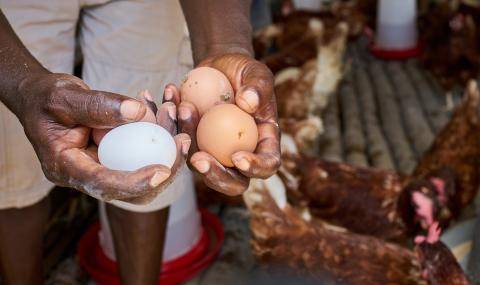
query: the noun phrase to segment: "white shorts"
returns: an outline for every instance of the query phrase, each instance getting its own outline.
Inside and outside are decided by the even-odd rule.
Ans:
[[[134,97],[140,90],[147,89],[154,95],[157,103],[161,102],[164,87],[168,82],[178,83],[182,77],[193,65],[189,38],[183,14],[178,1],[174,0],[113,1],[107,0],[0,0],[0,7],[21,40],[30,51],[45,67],[54,72],[73,73],[76,46],[80,46],[83,56],[82,78],[93,89],[114,92]],[[0,209],[32,205],[45,197],[53,186],[44,176],[34,152],[23,131],[22,127],[16,118],[4,105],[0,103]],[[154,204],[143,206],[137,206],[124,203],[120,207],[135,211],[151,211],[160,208]],[[191,175],[187,170],[184,175],[180,175],[177,179],[191,179]]]

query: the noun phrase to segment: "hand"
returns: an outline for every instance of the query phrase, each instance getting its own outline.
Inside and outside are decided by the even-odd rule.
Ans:
[[[90,90],[88,86],[78,78],[65,74],[42,73],[27,77],[21,83],[18,89],[18,99],[22,101],[17,115],[24,127],[25,132],[32,144],[40,161],[44,172],[48,179],[57,184],[63,186],[73,187],[96,198],[104,200],[119,199],[127,199],[146,196],[164,187],[172,173],[170,169],[161,165],[151,165],[132,172],[127,172],[110,170],[99,164],[97,156],[97,148],[89,141],[91,128],[112,128],[123,124],[141,120],[147,112],[146,103],[113,93]],[[174,138],[177,145],[177,161],[181,159],[188,152],[189,138],[185,134]]]
[[[223,72],[230,81],[235,92],[235,102],[239,107],[253,116],[257,124],[259,135],[258,145],[254,153],[243,151],[233,154],[232,159],[236,168],[227,168],[223,166],[210,154],[198,150],[196,146],[196,130],[199,120],[198,112],[192,104],[187,102],[180,102],[180,96],[179,89],[170,83],[165,89],[164,100],[173,102],[178,105],[179,117],[179,131],[189,134],[192,140],[192,147],[190,151],[190,162],[194,169],[200,173],[206,185],[213,189],[229,195],[238,195],[244,192],[249,184],[249,178],[266,178],[274,174],[280,165],[280,158],[279,129],[277,121],[277,115],[275,98],[273,90],[273,75],[266,66],[247,55],[241,54],[224,54],[210,57],[201,62],[198,66],[206,66],[215,68]]]

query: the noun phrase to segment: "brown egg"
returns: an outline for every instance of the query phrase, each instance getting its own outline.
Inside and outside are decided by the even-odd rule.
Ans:
[[[223,166],[232,167],[234,166],[230,156],[239,151],[246,151],[253,152],[256,147],[258,139],[258,132],[256,124],[252,116],[242,110],[234,104],[222,104],[213,107],[201,118],[197,130],[197,143],[199,149],[208,153],[215,157]]]
[[[95,144],[98,146],[103,138],[111,129],[93,129],[91,133],[91,136]],[[147,108],[147,110],[144,116],[140,121],[147,122],[156,123],[156,117],[153,111],[149,108]]]
[[[207,67],[199,67],[190,71],[187,75],[180,88],[181,100],[189,102],[195,105],[201,117],[208,110],[215,105],[223,103],[234,103],[234,91],[227,77],[221,72],[213,68]]]

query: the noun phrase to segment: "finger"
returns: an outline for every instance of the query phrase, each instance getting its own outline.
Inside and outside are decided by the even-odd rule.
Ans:
[[[264,105],[269,103],[271,98],[273,96],[273,88],[274,78],[271,72],[264,64],[257,61],[250,61],[244,68],[242,75],[241,85],[238,90],[235,99],[237,105],[245,111],[252,114],[256,112],[260,106]]]
[[[99,163],[98,156],[98,147],[95,145],[90,145],[85,149],[85,153],[92,158],[95,162]]]
[[[236,168],[244,175],[251,178],[268,178],[276,172],[280,165],[279,129],[276,125],[268,123],[258,124],[259,136],[259,141],[255,153],[243,151],[238,152],[232,155],[232,160]]]
[[[55,93],[52,104],[47,107],[58,119],[67,125],[81,125],[93,128],[112,128],[126,123],[138,121],[144,117],[147,110],[145,104],[138,100],[117,94],[108,92],[81,89],[77,86],[63,89],[59,92]]]
[[[60,156],[59,169],[59,173],[63,173],[67,177],[69,177],[68,185],[84,192],[98,199],[101,199],[106,201],[114,199],[124,199],[146,195],[152,192],[170,177],[171,171],[168,167],[161,165],[153,165],[142,168],[136,171],[130,172],[111,170],[103,166],[98,163],[84,150],[74,148],[63,151]]]
[[[154,114],[158,113],[157,112],[157,107],[155,103],[153,102],[153,98],[149,92],[147,91],[149,90],[143,90],[137,95],[137,99],[142,102],[147,106],[147,109],[144,116],[141,120],[142,121],[156,123],[156,119]],[[99,145],[104,136],[112,129],[110,128],[106,129],[92,129],[91,137],[96,145]]]
[[[255,113],[258,109],[260,97],[258,93],[254,88],[250,87],[243,87],[240,92],[239,92],[235,98],[235,102],[237,106],[238,106],[243,110],[250,114]]]
[[[100,143],[103,138],[111,129],[92,129],[92,131],[91,136],[94,142],[97,146],[101,144]]]
[[[175,135],[177,131],[177,112],[175,104],[172,102],[166,102],[162,104],[158,110],[156,119],[158,124],[167,130],[170,134]]]
[[[181,102],[178,108],[178,133],[185,133],[189,135],[191,139],[192,143],[190,150],[190,156],[197,151],[196,136],[196,132],[199,121],[199,115],[197,110],[194,105],[189,102]]]
[[[191,163],[195,170],[200,173],[205,184],[209,187],[217,191],[230,196],[234,196],[242,194],[248,187],[250,179],[244,176],[234,169],[226,168],[206,152],[196,152],[190,159]]]
[[[177,107],[180,103],[180,92],[178,88],[173,84],[167,84],[164,90],[163,101],[164,102],[171,102],[175,104]]]
[[[177,148],[177,154],[175,162],[173,166],[172,167],[172,173],[176,174],[179,169],[184,165],[186,157],[187,157],[191,144],[191,140],[189,136],[186,134],[182,133],[177,135],[174,138]]]
[[[143,90],[137,95],[137,99],[144,103],[147,107],[147,110],[144,117],[140,120],[143,121],[155,123],[156,123],[156,115],[158,111],[157,105],[155,104],[154,99],[150,92],[147,90]]]

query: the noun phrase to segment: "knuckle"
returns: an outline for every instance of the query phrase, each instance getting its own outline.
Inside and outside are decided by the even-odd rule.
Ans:
[[[105,101],[104,97],[96,94],[91,94],[87,96],[85,96],[85,97],[81,107],[83,108],[84,113],[88,115],[92,118],[96,118],[99,115],[103,115],[102,112],[102,106],[104,105]]]
[[[55,169],[56,168],[49,163],[42,162],[41,165],[42,170],[46,178],[51,182],[58,185],[62,186],[63,184],[60,178],[60,176]]]
[[[229,196],[238,196],[242,194],[247,190],[247,186],[243,186],[243,185],[241,186],[233,187],[233,188],[229,190],[226,194]]]
[[[62,102],[65,95],[64,93],[65,93],[63,88],[58,88],[54,87],[48,93],[44,106],[45,110],[52,113],[57,113],[60,109],[61,111]]]
[[[275,154],[277,155],[273,155],[272,161],[273,161],[272,165],[275,171],[281,166],[281,161],[280,154]]]

